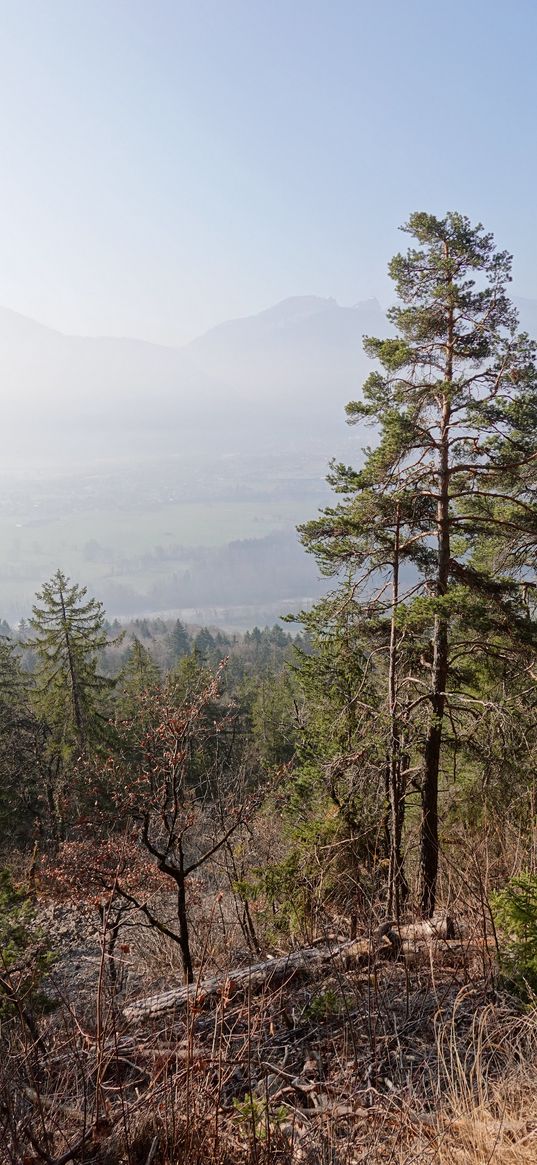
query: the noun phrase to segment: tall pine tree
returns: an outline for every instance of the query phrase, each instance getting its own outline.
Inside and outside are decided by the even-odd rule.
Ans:
[[[492,639],[508,639],[511,648],[525,650],[536,636],[525,598],[530,580],[520,554],[517,569],[495,578],[493,558],[483,552],[482,546],[533,545],[537,534],[537,516],[533,487],[537,448],[537,380],[535,344],[517,330],[517,315],[507,296],[512,257],[495,249],[492,236],[459,214],[449,213],[442,219],[422,212],[413,214],[404,229],[418,243],[405,254],[397,254],[389,266],[400,302],[387,313],[395,335],[387,339],[365,338],[365,350],[379,365],[363,386],[363,400],[346,406],[350,423],[365,419],[377,427],[378,447],[367,452],[364,468],[359,474],[344,466],[333,466],[332,485],[346,497],[342,505],[303,529],[304,544],[317,553],[366,574],[365,606],[370,600],[371,580],[380,569],[394,573],[406,559],[415,571],[413,598],[393,595],[393,606],[398,608],[391,635],[391,663],[397,668],[397,626],[421,640],[419,660],[405,680],[406,691],[414,690],[411,706],[421,728],[419,789],[421,797],[421,908],[429,916],[435,907],[439,849],[439,787],[446,715],[457,711],[457,700],[472,699],[460,692],[461,676],[451,653],[453,633],[475,653],[486,652]],[[380,556],[399,509],[405,520],[382,562]]]

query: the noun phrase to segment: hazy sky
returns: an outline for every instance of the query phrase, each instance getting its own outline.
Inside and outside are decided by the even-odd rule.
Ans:
[[[482,221],[515,256],[516,292],[537,297],[536,0],[381,0],[53,0],[0,0],[0,303],[60,329],[85,334],[129,335],[177,344],[225,318],[255,312],[291,294],[333,295],[347,305],[372,295],[388,300],[387,260],[404,241],[395,228],[415,209],[456,209]]]

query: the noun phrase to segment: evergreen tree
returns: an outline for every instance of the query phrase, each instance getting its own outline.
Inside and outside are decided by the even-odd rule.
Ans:
[[[297,648],[296,680],[305,697],[294,777],[296,788],[295,799],[303,799],[302,813],[314,812],[319,820],[315,828],[315,845],[324,839],[324,853],[332,872],[326,867],[326,888],[337,894],[340,906],[349,912],[354,929],[359,904],[371,903],[381,886],[375,885],[378,859],[384,857],[384,837],[388,825],[384,805],[386,770],[385,755],[389,733],[380,693],[379,670],[379,638],[381,659],[386,639],[383,629],[378,637],[370,619],[368,639],[364,632],[364,613],[351,588],[343,586],[340,592],[325,598],[300,617],[307,632],[309,651]],[[378,872],[384,881],[385,869],[383,862]]]
[[[24,700],[27,689],[27,681],[22,672],[20,664],[20,657],[12,641],[0,633],[0,730],[4,728],[9,720],[14,707],[19,706]]]
[[[136,714],[140,697],[145,693],[159,686],[161,673],[151,654],[135,636],[126,656],[124,664],[117,682],[118,690],[117,704],[118,710],[122,716],[132,716]]]
[[[397,916],[408,889],[403,866],[402,843],[408,776],[410,733],[404,680],[415,667],[414,638],[407,627],[403,634],[398,622],[402,604],[407,604],[415,588],[415,575],[404,569],[409,560],[415,568],[424,563],[420,536],[415,531],[424,528],[424,514],[416,498],[398,487],[375,491],[370,462],[376,460],[373,453],[360,474],[345,466],[335,466],[329,480],[337,491],[346,495],[346,500],[300,528],[305,546],[315,554],[324,574],[331,576],[343,570],[348,574],[336,599],[319,603],[304,621],[315,646],[313,661],[305,661],[304,674],[316,672],[319,649],[326,669],[332,669],[335,690],[346,684],[346,723],[349,743],[359,726],[360,733],[373,731],[379,754],[383,757],[386,807],[384,826],[389,864],[387,910]],[[368,675],[368,702],[363,689],[363,673]]]
[[[57,757],[51,755],[48,748],[50,733],[48,725],[36,715],[32,705],[32,688],[30,676],[22,670],[19,648],[8,640],[0,637],[0,846],[24,845],[38,840],[45,847],[55,849],[62,835],[61,793],[62,777]]]
[[[98,656],[107,643],[102,604],[92,598],[86,599],[87,589],[72,583],[59,569],[37,595],[30,624],[32,636],[28,644],[36,658],[34,699],[37,712],[49,725],[51,732],[50,747],[67,758],[76,750],[84,755],[106,738],[108,718],[107,698],[114,682],[98,673]]]
[[[295,692],[291,675],[287,672],[283,671],[278,674],[263,676],[251,685],[253,697],[250,714],[252,740],[264,768],[270,770],[287,763],[293,758],[298,736],[297,711]]]
[[[404,228],[419,244],[391,261],[390,270],[400,302],[387,315],[397,334],[389,339],[365,338],[365,351],[381,365],[364,384],[363,400],[347,406],[350,423],[366,418],[378,428],[379,441],[359,474],[344,466],[333,466],[332,485],[347,497],[342,506],[302,530],[306,545],[355,571],[362,570],[364,584],[388,563],[392,581],[392,673],[396,692],[400,667],[395,649],[401,629],[421,640],[421,651],[404,687],[413,693],[413,715],[421,730],[421,903],[424,914],[431,914],[435,905],[439,844],[438,802],[446,713],[452,717],[463,700],[473,700],[471,685],[460,695],[466,681],[451,652],[454,642],[472,644],[473,655],[486,653],[492,640],[509,638],[510,650],[525,650],[536,638],[523,593],[528,584],[523,565],[501,578],[494,578],[492,558],[483,554],[481,545],[534,544],[537,531],[531,469],[537,456],[537,381],[535,344],[517,330],[517,315],[506,294],[511,265],[510,255],[496,250],[491,236],[459,214],[449,213],[442,219],[416,212]],[[417,574],[412,601],[402,602],[393,588],[395,561],[410,560]],[[391,527],[393,543],[383,562],[378,557]],[[364,507],[370,507],[372,521],[364,520]],[[404,528],[396,526],[398,513],[403,515]]]
[[[0,640],[0,845],[9,837],[11,844],[31,828],[31,804],[35,813],[35,767],[32,747],[34,722],[28,706],[27,678],[22,673],[19,657],[11,641],[1,635]]]
[[[214,637],[207,627],[203,627],[197,634],[194,639],[194,650],[205,664],[210,664],[214,662],[216,642]]]
[[[190,640],[185,625],[178,618],[169,637],[169,656],[171,667],[185,656],[189,654],[191,649]]]

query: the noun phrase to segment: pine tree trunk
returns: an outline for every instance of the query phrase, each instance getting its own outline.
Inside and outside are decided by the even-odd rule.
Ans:
[[[402,854],[402,838],[405,809],[405,793],[403,772],[406,766],[402,756],[400,727],[398,709],[397,674],[398,664],[397,621],[397,611],[399,600],[399,565],[400,511],[398,505],[395,531],[392,582],[392,610],[390,634],[389,669],[389,694],[390,740],[387,762],[387,774],[389,857],[387,913],[399,919],[400,911],[408,892]]]
[[[438,789],[446,683],[448,671],[448,623],[445,617],[436,615],[433,636],[433,658],[431,682],[431,713],[424,751],[424,770],[421,790],[422,810],[421,837],[421,909],[425,917],[431,917],[435,909],[438,866]],[[448,441],[450,410],[449,401],[445,399],[442,413],[441,434],[441,461],[438,508],[438,568],[436,590],[438,597],[445,595],[448,586],[450,549],[449,508]]]
[[[73,653],[69,631],[64,595],[60,588],[60,598],[62,613],[63,630],[64,634],[67,654],[72,700],[73,711],[77,735],[81,748],[85,748],[85,737],[84,724],[79,695],[78,683]]]
[[[440,763],[443,719],[445,703],[444,691],[447,668],[447,631],[443,620],[435,619],[434,641],[433,690],[431,698],[432,712],[425,744],[424,759],[424,770],[421,791],[422,813],[420,850],[421,878],[421,909],[424,917],[431,917],[435,909],[438,866],[438,782]]]
[[[439,852],[438,821],[438,796],[443,722],[445,707],[445,694],[448,671],[448,620],[437,613],[435,618],[432,644],[433,652],[431,683],[431,712],[424,752],[424,767],[421,791],[422,813],[420,851],[421,881],[421,909],[424,917],[431,917],[435,910]],[[436,596],[445,596],[448,587],[450,552],[449,466],[451,405],[449,393],[444,393],[440,420],[437,519],[437,538],[438,552],[436,586]],[[450,306],[448,317],[448,335],[446,347],[445,381],[449,386],[453,379],[453,339],[454,331],[453,310]]]

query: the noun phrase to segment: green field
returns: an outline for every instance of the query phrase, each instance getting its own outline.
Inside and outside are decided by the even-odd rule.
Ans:
[[[277,530],[288,529],[311,514],[311,502],[296,499],[292,501],[275,500],[171,503],[166,505],[146,507],[139,510],[101,507],[85,510],[78,504],[68,516],[32,519],[27,512],[0,518],[0,615],[13,619],[28,611],[35,591],[59,566],[74,579],[98,593],[100,580],[105,579],[132,585],[144,592],[156,578],[174,570],[174,563],[179,562],[184,570],[189,562],[176,548],[223,546],[230,541],[263,537]]]
[[[84,557],[86,545],[95,541],[116,555],[134,556],[151,550],[157,546],[217,546],[238,538],[261,537],[273,530],[296,523],[311,514],[311,508],[296,502],[187,502],[146,509],[139,512],[97,509],[49,520],[29,520],[21,515],[0,520],[0,552],[3,562],[30,559],[36,554],[55,559],[59,554],[75,552]]]

